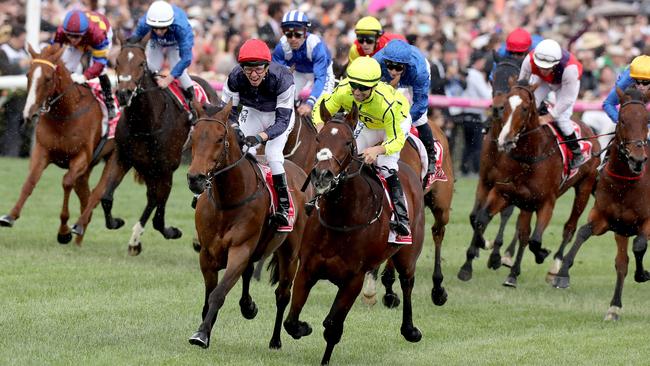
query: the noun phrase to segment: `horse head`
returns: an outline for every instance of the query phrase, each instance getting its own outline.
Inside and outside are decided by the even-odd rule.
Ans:
[[[507,96],[510,91],[512,85],[514,85],[519,74],[519,68],[515,62],[510,58],[500,58],[497,54],[495,60],[497,64],[494,70],[492,83],[493,89],[493,99],[491,109],[492,127],[497,134],[501,129],[504,119],[505,106],[507,102],[508,98]]]
[[[192,192],[199,194],[205,190],[208,179],[217,171],[230,163],[230,155],[235,151],[241,152],[233,128],[228,125],[227,121],[233,104],[230,102],[212,117],[208,117],[208,115],[198,102],[194,100],[193,105],[198,114],[198,119],[196,120],[192,134],[192,159],[187,175],[188,186]]]
[[[507,96],[503,117],[505,122],[498,137],[498,147],[500,151],[510,152],[516,145],[522,133],[533,130],[539,126],[534,91],[540,84],[530,86],[527,81],[520,81],[515,85],[511,85],[511,89]]]
[[[23,112],[24,119],[28,120],[35,117],[40,113],[47,112],[51,104],[49,100],[55,92],[60,83],[60,77],[57,77],[57,70],[64,67],[60,62],[60,58],[65,49],[58,44],[47,47],[40,53],[36,52],[28,43],[28,51],[32,59],[30,67],[27,74],[28,82],[27,88],[28,92],[26,103]],[[64,75],[69,75],[66,71]]]
[[[138,42],[132,43],[126,42],[120,34],[119,40],[121,45],[121,49],[116,61],[115,70],[118,78],[118,82],[116,94],[120,105],[128,107],[135,96],[143,90],[142,84],[148,71],[146,56],[145,51],[146,44],[149,39],[149,34]]]
[[[354,102],[350,112],[346,115],[344,119],[337,117],[332,117],[325,107],[323,101],[320,106],[321,119],[326,123],[317,136],[316,163],[310,174],[311,181],[315,188],[316,194],[321,195],[333,189],[352,160],[356,158],[357,150],[354,132],[358,118],[358,109]]]
[[[640,175],[648,158],[646,150],[648,131],[648,112],[646,108],[646,102],[650,96],[650,92],[645,94],[635,89],[629,88],[624,93],[621,89],[617,88],[617,93],[621,104],[618,121],[615,132],[615,139],[617,143],[619,156],[627,163],[630,170],[633,174]]]

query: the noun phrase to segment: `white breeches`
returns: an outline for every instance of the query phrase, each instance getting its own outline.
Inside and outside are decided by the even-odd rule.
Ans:
[[[314,73],[302,73],[294,70],[293,74],[294,78],[295,90],[295,100],[299,100],[299,96],[301,91],[306,87],[313,86],[314,78]],[[327,76],[323,90],[322,94],[326,93],[331,94],[334,88],[335,80],[333,72],[332,62],[327,68]]]
[[[83,71],[81,63],[81,59],[85,52],[75,47],[68,45],[65,49],[61,57],[61,61],[62,60],[67,70],[71,73],[77,73],[81,74]],[[112,41],[113,35],[112,28],[109,28],[107,34],[109,42],[107,49],[110,50],[112,46]],[[94,62],[91,58],[90,60],[91,66]],[[102,73],[103,75],[106,71],[106,66]]]
[[[262,112],[258,110],[244,106],[239,116],[239,125],[241,130],[245,136],[249,136],[258,134],[264,131],[272,125],[275,121],[275,112]],[[288,127],[282,134],[266,142],[265,151],[265,156],[273,175],[281,174],[285,172],[283,164],[284,160],[283,150],[289,135],[293,128],[296,114],[292,113]],[[248,152],[254,155],[256,154],[256,147],[248,149]]]
[[[179,62],[180,58],[179,50],[177,46],[163,47],[157,42],[153,41],[149,41],[147,45],[145,53],[146,53],[148,67],[152,70],[157,71],[161,70],[165,59],[166,58],[168,62],[170,70]],[[186,89],[193,85],[192,81],[186,69],[178,78],[183,88]]]
[[[386,134],[384,129],[369,129],[359,120],[355,129],[354,134],[357,145],[358,152],[361,153],[367,148],[382,142],[386,140]],[[398,161],[400,157],[400,152],[389,155],[379,155],[375,164],[376,166],[384,168],[380,170],[382,175],[386,177],[390,176],[389,170],[393,169],[398,172]],[[410,116],[400,122],[402,132],[406,135],[410,129],[411,123],[411,119]]]

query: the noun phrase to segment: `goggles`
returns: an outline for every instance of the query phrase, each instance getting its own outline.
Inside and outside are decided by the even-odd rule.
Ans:
[[[288,39],[294,38],[297,39],[303,38],[304,34],[305,34],[304,32],[294,31],[288,31],[284,32],[284,34],[287,38]]]
[[[373,44],[376,42],[376,38],[372,36],[358,36],[357,39],[360,44],[364,44],[362,43],[369,44]]]
[[[364,92],[369,90],[373,88],[362,84],[360,84],[353,82],[349,82],[350,86],[353,91],[356,90],[360,90],[358,91]]]
[[[646,86],[650,85],[650,80],[635,80],[636,85],[639,85]]]
[[[405,67],[404,64],[391,62],[390,61],[386,61],[386,65],[387,69],[392,70],[398,71],[399,72],[403,71]]]

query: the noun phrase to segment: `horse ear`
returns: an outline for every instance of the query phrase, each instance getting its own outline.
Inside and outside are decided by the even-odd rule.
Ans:
[[[151,33],[147,33],[140,41],[139,43],[142,47],[146,47],[146,45],[150,38],[151,37]]]
[[[325,123],[332,119],[332,117],[330,113],[327,109],[325,105],[325,101],[326,100],[322,99],[320,104],[319,109],[321,120]]]
[[[616,88],[616,92],[618,96],[619,100],[621,103],[622,104],[625,99],[627,99],[625,94],[624,91],[617,86]]]
[[[119,31],[121,32],[117,32],[116,37],[116,45],[121,46],[127,43],[126,37],[124,36],[123,32]]]
[[[511,88],[515,85],[517,81],[515,76],[513,75],[512,75],[508,77],[508,82],[509,88]]]
[[[27,42],[26,45],[26,49],[27,51],[33,59],[36,58],[38,58],[39,54],[39,53],[35,51],[29,42]]]
[[[228,118],[232,109],[232,98],[215,116],[214,118],[220,121],[228,121]]]
[[[352,128],[354,130],[358,121],[359,117],[359,111],[357,105],[353,101],[351,111],[346,115],[346,121]]]
[[[58,50],[57,49],[53,55],[53,59],[55,60],[59,60],[64,52],[65,50],[65,48],[64,47],[60,47]]]

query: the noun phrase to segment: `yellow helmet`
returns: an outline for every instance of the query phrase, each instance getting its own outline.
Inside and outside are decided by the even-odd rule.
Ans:
[[[378,62],[373,58],[366,56],[356,58],[349,66],[347,69],[347,73],[348,79],[352,82],[369,87],[375,87],[381,78],[381,68]]]
[[[630,66],[630,77],[634,79],[641,80],[650,80],[650,56],[646,55],[641,55],[634,58]]]
[[[355,28],[355,33],[360,34],[371,34],[382,35],[383,31],[381,23],[374,17],[370,16],[366,16],[361,19],[356,23]]]

